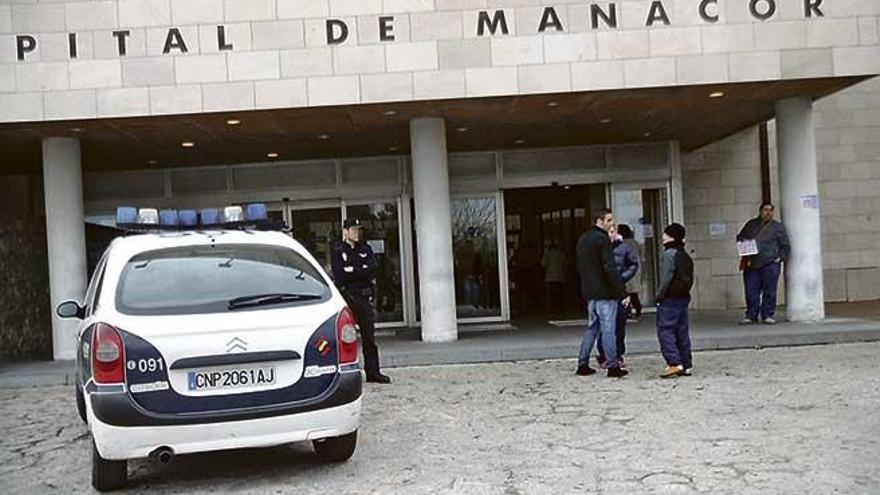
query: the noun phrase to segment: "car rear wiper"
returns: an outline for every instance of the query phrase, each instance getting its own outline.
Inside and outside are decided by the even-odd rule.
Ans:
[[[268,294],[262,294],[238,297],[233,299],[228,302],[228,308],[231,310],[247,307],[259,306],[311,300],[319,299],[323,296],[311,294],[279,293],[270,293]]]

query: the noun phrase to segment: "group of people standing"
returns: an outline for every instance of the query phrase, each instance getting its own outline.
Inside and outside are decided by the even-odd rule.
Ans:
[[[640,252],[631,229],[625,225],[615,226],[611,209],[603,209],[591,214],[592,227],[579,240],[577,246],[577,266],[580,277],[582,298],[587,301],[588,327],[581,344],[576,373],[582,376],[594,375],[597,371],[589,363],[593,347],[597,345],[599,366],[606,369],[608,377],[622,377],[628,374],[624,360],[626,323],[629,310],[633,309],[637,316],[641,313],[638,291],[626,285],[635,280],[640,267]],[[693,261],[684,249],[685,227],[674,222],[665,228],[662,239],[664,250],[661,260],[659,284],[655,298],[658,305],[657,329],[661,350],[667,365],[661,376],[667,378],[691,375],[693,365],[689,337],[688,308],[693,280]]]

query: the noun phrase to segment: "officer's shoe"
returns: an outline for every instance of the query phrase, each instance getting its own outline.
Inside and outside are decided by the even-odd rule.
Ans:
[[[368,373],[366,376],[366,382],[371,383],[391,384],[391,378],[379,372],[374,373]]]

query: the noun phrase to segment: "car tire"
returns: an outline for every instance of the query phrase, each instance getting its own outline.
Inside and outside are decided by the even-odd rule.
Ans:
[[[318,458],[323,462],[330,463],[339,463],[347,461],[353,454],[356,448],[357,440],[357,429],[355,431],[345,435],[318,440],[313,441],[313,445]]]
[[[92,446],[92,485],[96,490],[101,492],[115,490],[121,488],[126,484],[127,478],[127,461],[117,461],[107,460],[101,457],[93,441]]]
[[[87,416],[86,409],[85,400],[82,389],[79,385],[75,385],[76,405],[78,413],[83,422],[87,422]]]

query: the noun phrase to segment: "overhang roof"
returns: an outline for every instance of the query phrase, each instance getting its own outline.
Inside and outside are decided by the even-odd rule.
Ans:
[[[778,81],[485,98],[215,113],[170,116],[12,124],[0,124],[0,173],[41,173],[41,138],[49,136],[65,136],[81,138],[84,171],[136,169],[266,162],[268,153],[278,153],[281,160],[400,154],[409,154],[409,120],[422,116],[445,117],[449,152],[677,140],[684,151],[696,149],[774,117],[774,101],[799,96],[820,98],[865,79],[854,77]],[[228,118],[242,121],[239,125],[227,125]],[[192,149],[180,146],[183,141],[194,142]],[[724,92],[724,97],[709,97],[714,92]]]

